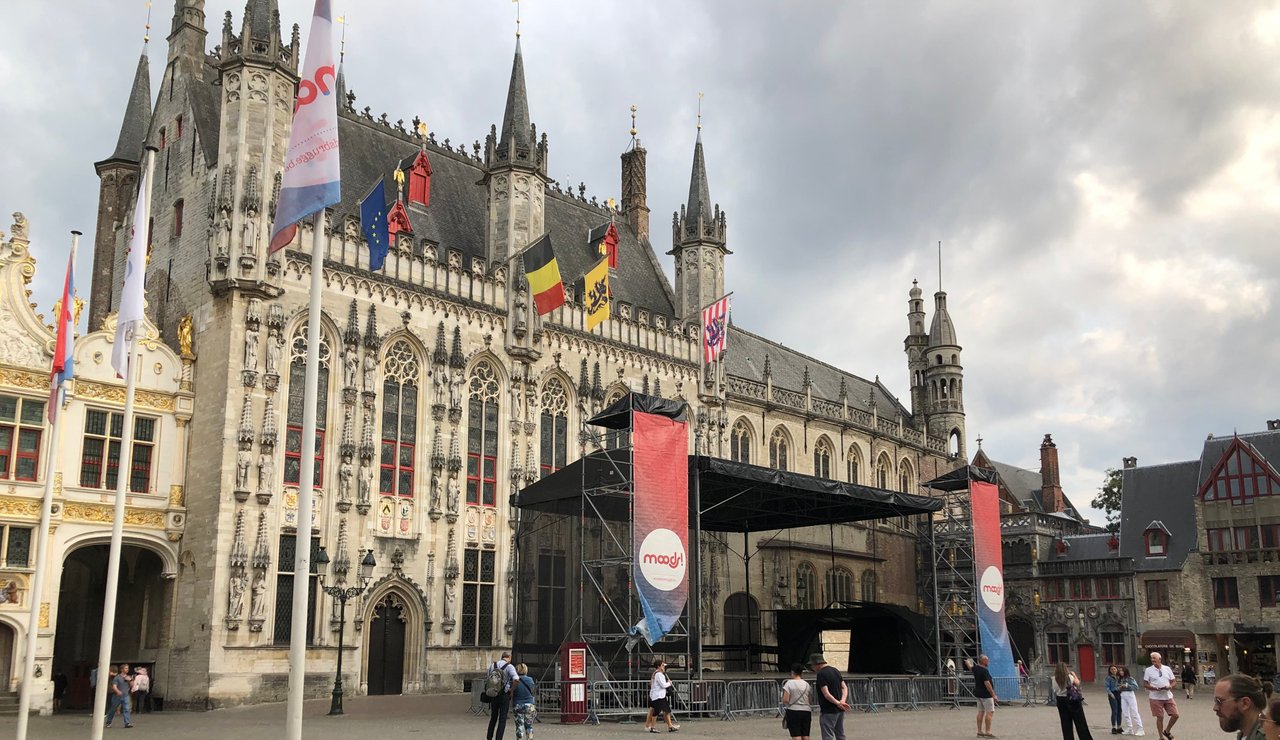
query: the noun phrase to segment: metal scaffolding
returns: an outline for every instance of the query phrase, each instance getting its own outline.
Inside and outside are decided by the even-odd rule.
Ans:
[[[935,514],[930,521],[929,538],[920,540],[931,567],[920,570],[925,576],[921,591],[925,598],[932,597],[938,672],[942,675],[947,659],[953,660],[958,670],[964,658],[977,659],[979,650],[973,530],[970,514],[970,493],[967,487],[959,490],[942,491],[939,496],[944,502],[943,509]]]

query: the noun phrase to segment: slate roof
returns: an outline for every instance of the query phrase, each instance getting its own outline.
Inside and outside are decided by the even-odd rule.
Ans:
[[[120,161],[137,163],[141,161],[144,144],[149,131],[152,109],[150,85],[149,60],[145,48],[139,59],[116,146],[113,154],[104,161]]]
[[[879,380],[869,381],[733,325],[729,340],[730,348],[725,354],[728,374],[761,383],[765,382],[764,369],[765,358],[768,356],[774,387],[803,392],[803,371],[808,367],[814,397],[839,403],[841,378],[845,381],[850,407],[870,412],[873,404],[881,418],[911,417],[910,410],[903,406]]]
[[[1099,534],[1073,535],[1063,538],[1068,545],[1065,552],[1055,555],[1054,560],[1063,561],[1097,560],[1121,557],[1118,551],[1111,549],[1110,544],[1113,535],[1109,533],[1101,533]]]
[[[220,130],[221,88],[214,83],[218,78],[218,70],[207,63],[204,67],[204,78],[201,83],[189,85],[189,98],[192,109],[193,122],[200,142],[205,162],[211,167],[216,166],[219,148]]]
[[[935,293],[935,311],[932,319],[929,337],[929,347],[948,346],[958,346],[955,329],[946,306],[946,292],[940,291]]]
[[[1043,479],[1040,472],[1021,468],[1013,465],[992,460],[988,457],[988,461],[995,470],[1006,487],[1024,508],[1033,512],[1052,515],[1058,513],[1050,511],[1043,500]],[[1063,497],[1067,509],[1061,514],[1078,522],[1084,522],[1084,519],[1064,491]]]
[[[1122,469],[1122,498],[1120,532],[1120,551],[1122,556],[1133,558],[1136,571],[1180,570],[1188,554],[1196,548],[1197,538],[1194,498],[1201,461],[1191,460],[1174,463]],[[1153,521],[1161,522],[1170,534],[1166,555],[1162,557],[1147,557],[1143,534]]]
[[[1262,432],[1216,437],[1205,441],[1200,460],[1200,468],[1197,479],[1195,493],[1199,490],[1234,439],[1238,439],[1243,443],[1251,447],[1274,467],[1280,467],[1280,431],[1266,431]]]
[[[711,220],[712,216],[712,205],[709,193],[709,185],[705,167],[705,161],[701,135],[701,129],[699,125],[695,146],[686,214],[687,219],[691,222]]]

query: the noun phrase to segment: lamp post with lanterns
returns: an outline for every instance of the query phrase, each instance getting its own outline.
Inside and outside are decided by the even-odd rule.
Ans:
[[[366,551],[359,565],[357,586],[345,587],[345,574],[339,574],[335,585],[329,586],[323,585],[330,562],[324,547],[320,547],[314,561],[323,592],[337,599],[340,606],[337,663],[330,711],[327,713],[331,716],[343,715],[343,680],[342,675],[345,623],[345,609],[347,601],[363,593],[367,588],[376,564],[372,550]]]

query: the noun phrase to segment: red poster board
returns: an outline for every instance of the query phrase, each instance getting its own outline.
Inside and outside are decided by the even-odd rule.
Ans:
[[[587,691],[588,687],[587,654],[587,647],[585,643],[567,643],[562,646],[561,657],[561,683],[562,687],[561,706],[561,724],[580,724],[586,722],[588,712]]]

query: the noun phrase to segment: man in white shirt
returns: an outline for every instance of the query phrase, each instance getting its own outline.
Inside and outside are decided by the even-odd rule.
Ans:
[[[1172,729],[1178,719],[1178,712],[1172,689],[1175,679],[1172,669],[1163,664],[1160,652],[1150,653],[1151,665],[1145,669],[1143,676],[1143,685],[1149,692],[1149,705],[1157,725],[1158,735],[1166,740],[1173,740]],[[1164,723],[1166,713],[1170,719],[1166,728]]]

